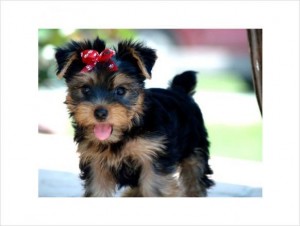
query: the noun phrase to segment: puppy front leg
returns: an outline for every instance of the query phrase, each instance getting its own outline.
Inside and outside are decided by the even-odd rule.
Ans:
[[[139,187],[136,187],[132,188],[128,188],[123,192],[122,197],[143,197],[143,195],[142,195]]]
[[[89,194],[89,197],[113,197],[116,191],[116,182],[111,172],[108,170],[102,167],[97,166],[93,166],[91,174],[90,183],[86,188],[86,194]]]

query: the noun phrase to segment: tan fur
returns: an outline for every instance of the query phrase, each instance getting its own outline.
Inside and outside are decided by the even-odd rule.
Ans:
[[[136,103],[132,108],[133,116],[134,117],[138,120],[140,119],[140,118],[144,113],[143,114],[144,110],[143,107],[144,97],[144,93],[140,93],[140,96],[139,94],[138,99]]]
[[[155,139],[138,138],[126,143],[123,149],[117,154],[112,153],[109,146],[103,150],[97,145],[92,145],[88,142],[81,142],[78,147],[78,151],[82,162],[91,162],[92,172],[93,177],[91,187],[89,188],[93,195],[97,196],[101,194],[106,196],[112,194],[115,188],[116,183],[108,169],[113,168],[118,169],[123,161],[129,157],[135,162],[137,166],[141,165],[143,169],[143,176],[141,179],[141,184],[147,183],[141,187],[141,192],[143,196],[155,196],[157,187],[162,185],[165,189],[164,194],[172,196],[175,185],[170,178],[164,179],[157,176],[160,179],[155,179],[156,177],[151,165],[153,157],[155,157],[158,153],[163,152],[165,140],[163,136]],[[107,184],[103,185],[103,181],[107,181]],[[149,182],[154,178],[154,182]],[[165,181],[169,184],[164,185]]]
[[[80,122],[80,125],[89,126],[95,125],[97,122],[94,116],[94,113],[95,107],[92,103],[88,102],[84,102],[75,107],[74,116],[76,122]]]
[[[111,172],[100,162],[96,161],[92,161],[92,165],[91,166],[93,170],[92,171],[92,175],[93,179],[90,187],[88,188],[93,196],[96,197],[110,197],[114,195],[116,187],[116,182]]]
[[[90,136],[91,140],[96,140],[93,133],[93,129],[96,124],[99,123],[94,116],[94,112],[96,108],[101,106],[107,109],[109,113],[107,118],[104,122],[111,124],[113,127],[113,132],[111,136],[108,141],[103,141],[103,143],[109,142],[115,142],[119,140],[122,135],[123,131],[124,130],[133,126],[131,120],[133,116],[133,113],[129,112],[126,108],[119,104],[115,104],[107,105],[105,103],[101,104],[95,105],[89,102],[84,102],[79,105],[75,106],[68,104],[68,108],[74,113],[74,117],[77,123],[88,128],[92,132],[87,136]]]
[[[57,74],[58,78],[61,79],[65,76],[65,74],[72,63],[73,61],[77,59],[77,54],[75,53],[74,52],[68,60],[66,64],[63,68],[59,74]]]
[[[166,175],[158,175],[153,171],[152,166],[150,167],[144,168],[141,177],[140,182],[140,186],[138,187],[132,188],[128,188],[123,192],[122,196],[125,197],[179,197],[184,196],[184,195],[180,182],[176,176],[172,174]]]
[[[135,131],[127,136],[125,132],[130,130],[134,125],[134,123],[140,120],[144,113],[144,90],[141,84],[137,82],[134,78],[121,72],[122,70],[111,73],[107,70],[99,69],[85,73],[80,72],[67,79],[68,93],[65,102],[76,124],[76,131],[75,140],[79,142],[77,151],[80,156],[80,166],[82,170],[81,178],[85,180],[86,196],[94,196],[109,197],[114,195],[117,185],[117,179],[124,180],[130,184],[136,184],[136,178],[132,181],[125,179],[129,175],[140,175],[137,187],[127,189],[122,196],[139,197],[156,197],[161,196],[165,197],[186,196],[202,196],[206,195],[205,188],[202,188],[198,181],[202,174],[201,156],[192,156],[182,162],[178,168],[181,174],[178,178],[172,173],[168,174],[158,173],[154,166],[155,157],[164,154],[166,138],[162,136],[156,138],[154,133],[146,135],[143,137],[129,138]],[[151,79],[151,75],[147,70],[139,51],[130,46],[126,48],[127,54],[131,54],[130,59],[135,61],[141,74],[147,79]],[[106,140],[101,141],[95,136],[94,131],[95,126],[103,122],[112,125],[112,133]],[[74,61],[77,61],[79,56],[74,52],[66,60],[63,68],[57,76],[60,78],[66,77],[68,70]],[[127,91],[124,97],[133,97],[128,99],[132,104],[135,100],[135,104],[129,107],[121,104],[122,97],[115,93],[117,87],[123,86]],[[97,120],[94,115],[95,110],[100,107],[105,108],[108,112],[107,117]],[[85,86],[91,86],[92,92],[96,96],[91,96],[82,89]],[[117,143],[126,137],[123,144]],[[117,150],[112,150],[112,146],[114,146]],[[98,88],[100,92],[94,92]],[[81,136],[85,136],[83,140]]]
[[[132,188],[128,187],[122,194],[122,197],[143,197],[143,196],[139,188],[139,187]]]
[[[84,86],[82,85],[87,85],[92,86],[96,84],[97,84],[97,77],[95,73],[93,72],[89,73],[78,73],[76,77],[76,79],[72,79],[69,84],[69,86],[73,87],[77,87],[78,88]]]
[[[118,73],[120,74],[117,74],[114,78],[113,83],[113,87],[115,88],[119,86],[121,86],[121,85],[126,87],[128,85],[135,84],[135,80],[134,80],[131,78],[127,76],[125,75],[127,74]]]
[[[199,178],[201,178],[201,174],[203,174],[203,170],[202,170],[204,166],[201,165],[201,158],[199,155],[195,154],[183,160],[180,167],[181,169],[180,175],[180,179],[183,185],[185,192],[185,196],[190,197],[201,197],[206,196],[206,189],[202,186],[199,183]]]
[[[69,112],[74,112],[75,111],[75,107],[76,107],[73,102],[73,100],[70,95],[70,93],[69,91],[66,97],[65,104],[67,104],[67,109],[68,107]]]
[[[132,126],[132,121],[131,123],[132,116],[124,106],[120,104],[111,104],[107,106],[107,108],[109,113],[107,118],[106,121],[106,122],[111,123],[115,126],[122,129],[131,128]]]
[[[99,107],[105,107],[108,111],[108,116],[105,122],[111,124],[113,127],[113,132],[108,140],[101,142],[105,144],[116,142],[120,140],[122,136],[124,130],[131,129],[133,125],[131,120],[134,118],[138,121],[143,114],[143,107],[144,93],[140,90],[141,92],[135,105],[133,105],[131,110],[129,110],[122,105],[117,103],[111,104],[107,103],[102,100],[100,100],[95,104],[88,102],[83,102],[78,105],[73,104],[73,101],[70,95],[70,89],[67,96],[65,102],[70,112],[74,113],[74,119],[79,125],[87,127],[87,128],[92,133],[87,135],[90,139],[95,141],[95,143],[99,143],[93,134],[93,129],[95,125],[99,122],[95,119],[94,114],[95,109]],[[94,73],[88,73],[81,76],[78,76],[70,82],[70,87],[77,88],[80,96],[80,87],[87,85],[91,86],[99,82]],[[134,80],[130,78],[124,74],[119,74],[114,77],[112,89],[122,85],[126,88],[132,88],[135,84]],[[137,89],[139,87],[133,87]]]
[[[69,110],[69,111],[75,113],[75,112],[80,106],[75,105],[72,98],[70,94],[70,86],[79,90],[80,88],[81,87],[85,85],[89,85],[91,86],[96,83],[95,76],[90,73],[84,73],[81,75],[76,77],[76,79],[71,80],[68,90],[65,102],[65,105],[66,103]],[[79,117],[83,116],[83,114],[87,113],[88,108],[84,110],[83,108],[87,108],[89,106],[92,108],[89,110],[93,110],[95,108],[91,105],[93,104],[83,103],[82,109],[79,110],[81,111],[77,113],[81,115],[77,117]]]
[[[137,60],[138,65],[142,72],[142,74],[146,77],[144,78],[151,79],[151,77],[147,71],[145,66],[143,62],[138,54],[133,48],[130,48],[129,50],[134,58]]]
[[[113,168],[117,169],[127,158],[131,158],[137,165],[142,167],[138,188],[128,189],[123,196],[133,196],[138,197],[145,196],[149,197],[166,196],[189,196],[206,196],[206,190],[202,188],[198,181],[201,173],[201,157],[195,155],[183,160],[180,166],[181,171],[179,179],[171,175],[158,175],[153,168],[153,158],[165,148],[164,143],[165,141],[163,137],[157,138],[139,138],[129,141],[117,155],[110,150],[110,144],[118,141],[122,139],[123,131],[132,128],[132,117],[138,119],[143,113],[143,108],[144,94],[141,92],[136,103],[129,112],[122,104],[109,104],[99,101],[97,105],[89,102],[84,102],[75,106],[69,93],[65,100],[70,111],[74,113],[74,117],[77,123],[85,127],[87,131],[86,134],[86,141],[79,144],[78,151],[83,162],[91,162],[93,179],[87,191],[96,196],[110,196],[114,193],[116,185],[113,176],[109,170]],[[110,137],[107,141],[99,141],[95,136],[93,130],[95,125],[99,122],[95,119],[94,114],[95,109],[100,106],[105,107],[109,113],[105,122],[110,123],[113,127],[113,131]],[[114,87],[131,85],[132,80],[125,75],[121,74],[116,76],[113,82]],[[90,84],[95,82],[93,76],[83,76],[78,78],[73,85],[78,86],[88,83]]]
[[[140,93],[138,97],[138,99],[136,103],[132,108],[132,110],[129,114],[128,116],[130,119],[130,120],[134,117],[138,117],[142,115],[143,113],[143,108],[144,94],[142,90],[138,90]],[[123,87],[127,88],[130,86],[135,86],[136,82],[131,78],[127,76],[124,74],[118,74],[114,79],[113,84],[114,88],[115,88],[119,86],[123,86]],[[138,89],[137,86],[136,89]]]
[[[181,191],[179,182],[176,177],[172,174],[164,175],[159,175],[155,173],[152,165],[151,162],[146,162],[148,163],[144,165],[141,175],[140,180],[140,191],[143,196],[152,197],[160,197],[158,196],[167,197],[178,197],[183,195]]]

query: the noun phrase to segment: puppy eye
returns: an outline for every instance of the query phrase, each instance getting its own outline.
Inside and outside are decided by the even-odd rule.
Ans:
[[[115,94],[121,96],[125,95],[126,91],[127,90],[123,87],[117,87],[115,90]]]
[[[83,86],[81,89],[81,93],[82,91],[83,95],[87,96],[91,94],[91,88],[88,86]]]

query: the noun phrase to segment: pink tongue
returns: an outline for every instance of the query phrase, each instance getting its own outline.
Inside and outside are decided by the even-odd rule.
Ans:
[[[108,139],[110,137],[112,130],[112,126],[110,124],[102,123],[101,124],[97,124],[94,128],[94,133],[97,138],[102,141]]]

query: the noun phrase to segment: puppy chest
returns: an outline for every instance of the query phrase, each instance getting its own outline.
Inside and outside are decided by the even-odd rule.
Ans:
[[[138,186],[139,179],[141,171],[141,165],[137,164],[137,162],[133,161],[132,158],[126,158],[121,162],[119,166],[111,168],[111,171],[116,180],[119,187],[125,186],[129,186],[134,187]]]

